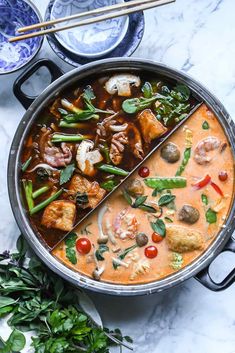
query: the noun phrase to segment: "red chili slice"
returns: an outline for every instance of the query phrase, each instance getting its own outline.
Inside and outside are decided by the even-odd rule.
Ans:
[[[224,195],[222,191],[218,185],[211,181],[211,185],[218,194],[223,197]]]
[[[194,187],[198,189],[200,189],[204,187],[210,183],[211,181],[211,177],[207,174],[204,178],[198,181],[197,183],[193,184]]]

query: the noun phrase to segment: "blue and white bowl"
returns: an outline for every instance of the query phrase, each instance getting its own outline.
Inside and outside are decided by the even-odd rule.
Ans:
[[[31,61],[38,52],[42,44],[43,38],[41,37],[33,38],[20,41],[19,42],[9,43],[7,40],[17,34],[17,29],[21,27],[30,25],[42,21],[41,15],[33,4],[27,0],[0,0],[0,74],[4,74],[13,72],[21,68]]]
[[[129,23],[129,17],[127,16],[120,17],[92,24],[61,31],[56,33],[55,36],[61,45],[73,54],[88,58],[97,58],[106,55],[117,47],[121,43],[127,32]],[[113,5],[119,3],[124,3],[124,0],[55,0],[51,12],[51,19],[55,19],[80,13],[93,10],[102,7]],[[56,25],[58,27],[84,20],[87,16],[80,19],[76,19]]]

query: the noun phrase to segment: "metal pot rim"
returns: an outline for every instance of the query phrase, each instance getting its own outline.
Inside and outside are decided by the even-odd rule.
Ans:
[[[20,229],[35,252],[44,263],[53,271],[75,285],[98,292],[107,294],[127,296],[149,294],[167,289],[179,284],[191,277],[195,275],[209,264],[213,259],[222,249],[232,234],[235,223],[235,203],[232,204],[229,216],[226,222],[226,227],[221,229],[216,238],[200,257],[181,270],[171,275],[159,280],[145,284],[131,285],[122,285],[103,282],[98,282],[67,267],[52,256],[40,241],[31,227],[21,203],[20,196],[19,180],[18,176],[21,165],[19,159],[23,145],[24,138],[38,114],[48,103],[51,99],[55,97],[68,86],[72,85],[75,81],[102,71],[106,72],[111,71],[122,71],[126,69],[150,71],[177,80],[188,85],[194,93],[212,109],[220,121],[230,142],[234,157],[235,155],[235,138],[234,133],[235,125],[229,115],[220,101],[203,86],[198,82],[186,74],[179,71],[168,66],[148,60],[135,58],[115,58],[111,60],[106,59],[87,64],[82,67],[74,69],[65,74],[49,85],[34,101],[24,115],[17,129],[11,146],[8,164],[8,189],[10,201],[13,213]]]

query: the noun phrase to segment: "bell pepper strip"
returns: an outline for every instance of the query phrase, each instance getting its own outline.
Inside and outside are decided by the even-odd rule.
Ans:
[[[149,187],[155,189],[162,190],[167,189],[182,188],[186,187],[187,183],[187,182],[186,178],[180,177],[171,177],[167,178],[163,177],[152,177],[150,178],[146,178],[144,179],[144,183]]]
[[[218,185],[211,181],[210,185],[214,188],[214,189],[220,196],[224,197],[224,195],[222,191]]]
[[[194,184],[192,186],[196,188],[198,190],[208,185],[211,181],[211,177],[207,174],[205,177]]]

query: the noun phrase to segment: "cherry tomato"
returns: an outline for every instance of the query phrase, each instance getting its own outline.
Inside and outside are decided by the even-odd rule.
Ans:
[[[148,177],[150,173],[149,168],[144,166],[140,168],[138,172],[139,176],[143,178]]]
[[[228,177],[228,175],[226,171],[221,171],[218,175],[220,181],[226,181]]]
[[[158,243],[162,241],[163,239],[164,238],[157,233],[155,231],[152,235],[152,241],[156,243]]]
[[[145,248],[145,256],[148,258],[152,259],[156,257],[158,253],[158,251],[156,247],[152,245],[153,246],[149,246]]]
[[[79,253],[84,254],[84,255],[89,253],[91,249],[91,243],[89,239],[84,237],[85,238],[79,238],[76,242],[76,248]]]

